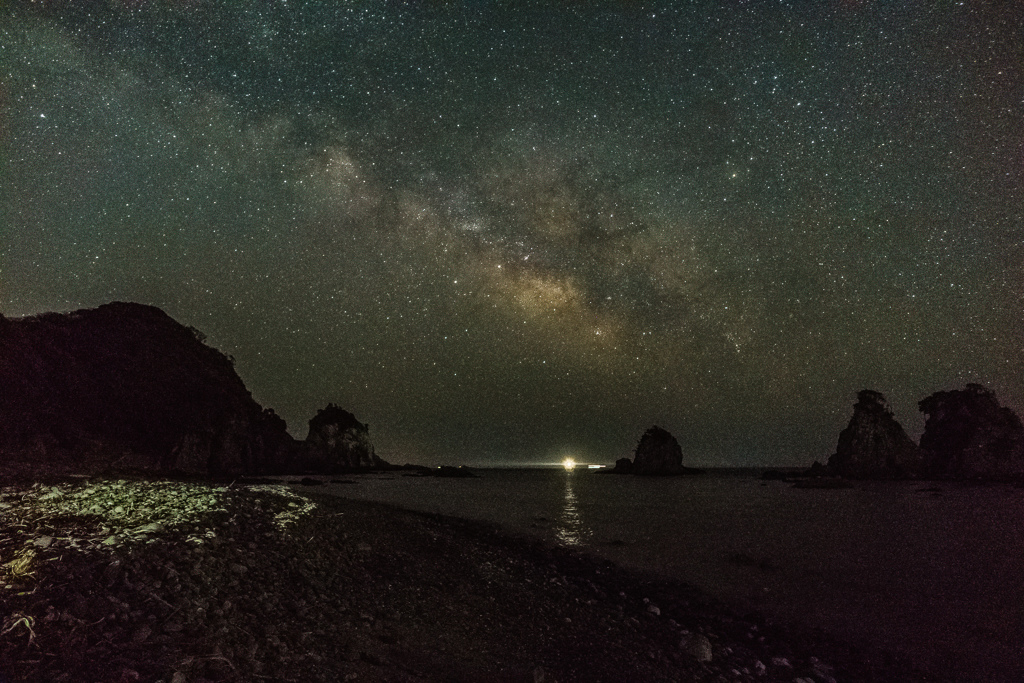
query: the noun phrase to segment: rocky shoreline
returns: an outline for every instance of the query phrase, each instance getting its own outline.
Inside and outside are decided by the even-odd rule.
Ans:
[[[265,481],[210,483],[184,480],[85,476],[0,487],[0,681],[160,681],[167,683],[238,681],[558,681],[831,681],[929,680],[903,662],[830,640],[821,634],[779,627],[756,615],[740,616],[685,585],[634,573],[600,560],[509,535],[492,526],[315,494],[315,489]]]

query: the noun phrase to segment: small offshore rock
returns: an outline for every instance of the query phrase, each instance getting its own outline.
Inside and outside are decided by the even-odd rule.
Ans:
[[[655,616],[660,616],[661,613],[659,608],[652,604],[647,606],[647,612]]]
[[[653,426],[644,433],[634,452],[634,461],[623,470],[636,474],[678,474],[685,470],[682,464],[682,450],[677,440],[667,431],[657,426]]]
[[[686,653],[691,656],[699,662],[710,662],[712,658],[711,644],[707,637],[701,634],[695,634],[681,642],[681,646]]]
[[[772,664],[775,666],[790,668],[792,668],[792,665],[787,658],[783,657],[774,657],[772,660]]]

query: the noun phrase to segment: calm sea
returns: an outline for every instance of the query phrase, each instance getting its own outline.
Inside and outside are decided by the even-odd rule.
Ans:
[[[681,579],[743,609],[757,609],[778,619],[820,627],[840,637],[904,653],[946,678],[975,681],[1024,681],[1024,489],[1003,485],[986,486],[942,483],[868,482],[843,490],[796,489],[784,482],[763,482],[752,472],[716,471],[693,477],[646,478],[549,469],[483,470],[477,479],[422,478],[388,474],[353,477],[354,484],[331,484],[324,489],[339,496],[392,503],[411,509],[498,523],[509,529],[596,554],[620,564]]]

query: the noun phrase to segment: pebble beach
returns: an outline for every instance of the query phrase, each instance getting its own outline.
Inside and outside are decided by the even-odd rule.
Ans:
[[[160,479],[77,477],[43,483],[23,481],[0,488],[0,670],[7,681],[159,681],[166,683],[237,681],[754,681],[835,681],[926,680],[908,663],[829,640],[822,634],[776,625],[756,614],[740,615],[686,585],[624,570],[611,563],[503,532],[495,526],[316,494],[315,487],[290,487],[271,481],[209,483]]]

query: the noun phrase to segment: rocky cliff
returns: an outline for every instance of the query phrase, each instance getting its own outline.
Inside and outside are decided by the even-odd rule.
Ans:
[[[925,457],[924,470],[930,476],[945,478],[996,478],[1024,476],[1024,428],[1019,418],[1011,409],[1001,406],[993,392],[978,384],[969,384],[962,390],[937,392],[919,402],[919,408],[927,417],[920,445]]]
[[[897,478],[917,473],[921,464],[921,452],[895,418],[884,395],[876,391],[864,390],[858,393],[858,400],[854,407],[854,413],[848,425],[840,434],[836,452],[829,460],[828,467],[833,473],[852,478]]]
[[[0,457],[7,461],[18,459],[44,467],[59,462],[66,466],[92,469],[105,467],[200,474],[254,474],[295,470],[295,441],[287,434],[284,421],[252,398],[227,356],[203,343],[201,332],[181,325],[158,308],[132,303],[112,303],[66,314],[50,313],[18,319],[0,319]]]
[[[317,414],[309,422],[309,431],[304,446],[305,468],[318,472],[335,473],[348,470],[384,467],[389,465],[376,456],[373,446],[369,439],[368,426],[358,421],[353,414],[330,403],[326,408],[318,410]]]

